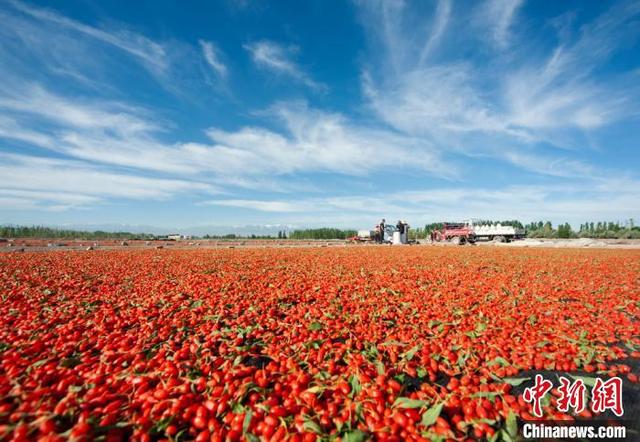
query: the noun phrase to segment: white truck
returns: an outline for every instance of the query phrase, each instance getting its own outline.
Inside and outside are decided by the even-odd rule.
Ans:
[[[470,220],[460,223],[443,223],[443,228],[432,231],[431,236],[432,241],[448,241],[457,244],[474,243],[477,241],[485,241],[508,242],[517,239],[524,238],[526,231],[523,229],[499,224],[483,224]]]

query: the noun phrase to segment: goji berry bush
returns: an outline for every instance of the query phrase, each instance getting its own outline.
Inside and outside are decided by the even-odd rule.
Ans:
[[[139,250],[0,254],[0,438],[55,440],[124,439],[151,440],[364,440],[512,438],[519,419],[531,419],[531,405],[515,392],[523,372],[550,370],[622,378],[629,383],[638,382],[629,362],[640,356],[640,252],[613,250],[403,247],[347,247],[343,248],[283,248],[216,250]],[[579,416],[561,415],[553,406],[553,398],[543,406],[547,418],[590,418],[588,409]]]

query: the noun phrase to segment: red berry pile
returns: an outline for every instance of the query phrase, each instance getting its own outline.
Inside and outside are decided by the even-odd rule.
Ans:
[[[640,252],[631,250],[581,250],[405,247],[401,248],[349,247],[341,248],[285,248],[214,250],[131,250],[0,254],[0,439],[15,440],[230,440],[401,440],[513,438],[516,419],[531,419],[531,406],[512,390],[523,381],[518,374],[528,370],[552,370],[622,377],[625,382],[637,382],[637,375],[625,361],[640,357]],[[548,418],[575,418],[558,414],[552,401],[543,407]]]

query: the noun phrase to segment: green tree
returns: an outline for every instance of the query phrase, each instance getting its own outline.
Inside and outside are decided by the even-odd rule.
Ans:
[[[567,222],[563,224],[558,226],[557,233],[558,238],[570,238],[572,235],[572,231],[570,226]]]

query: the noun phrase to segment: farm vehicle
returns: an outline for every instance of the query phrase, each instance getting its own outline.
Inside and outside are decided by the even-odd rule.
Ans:
[[[442,242],[447,241],[455,244],[462,245],[468,243],[472,244],[478,241],[511,242],[510,241],[524,238],[526,230],[511,226],[504,226],[499,223],[491,225],[487,224],[475,224],[471,221],[467,221],[462,223],[443,223],[443,228],[431,231],[430,239],[434,242]]]
[[[346,239],[350,242],[360,242],[358,243],[374,242],[398,245],[410,243],[409,238],[409,229],[410,227],[406,221],[398,221],[397,225],[392,225],[386,224],[382,230],[379,224],[376,228],[371,230],[358,230],[356,235]]]

